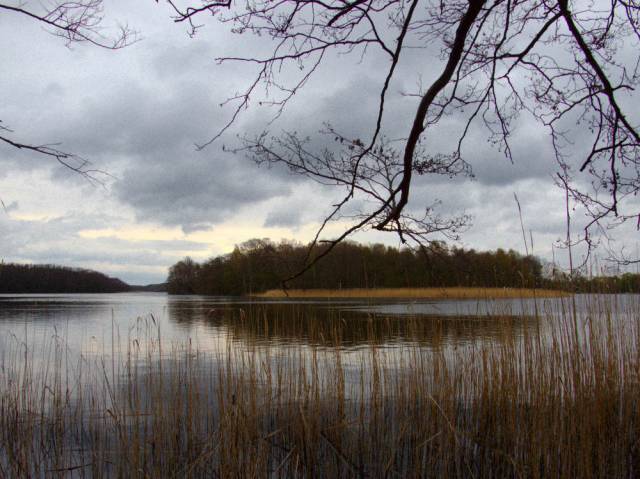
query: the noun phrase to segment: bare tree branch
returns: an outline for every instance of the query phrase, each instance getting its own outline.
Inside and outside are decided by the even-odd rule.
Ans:
[[[470,0],[468,8],[459,23],[451,50],[445,67],[442,73],[432,84],[420,101],[407,141],[404,153],[404,162],[403,177],[396,191],[392,193],[393,197],[400,192],[400,199],[384,220],[375,227],[381,230],[390,222],[397,219],[408,202],[412,174],[415,149],[419,139],[425,128],[424,124],[429,108],[436,97],[445,87],[451,79],[463,53],[465,43],[469,33],[485,2],[481,0]]]
[[[126,26],[119,26],[116,35],[105,35],[102,28],[103,18],[103,0],[77,0],[73,1],[57,0],[48,7],[41,5],[39,9],[28,9],[25,3],[0,3],[0,10],[12,14],[24,16],[47,27],[53,35],[63,38],[68,46],[74,43],[87,43],[99,47],[114,50],[120,49],[135,42],[137,33]],[[15,148],[52,158],[65,167],[94,183],[102,183],[102,177],[109,176],[106,172],[91,167],[91,162],[75,154],[57,149],[54,145],[41,145],[22,142],[10,138],[6,135],[13,132],[5,126],[0,125],[0,141]]]
[[[68,46],[72,43],[86,42],[102,48],[113,49],[119,49],[136,42],[136,32],[125,26],[118,27],[118,34],[111,36],[103,35],[100,26],[103,20],[103,13],[102,0],[78,0],[76,1],[60,1],[55,3],[49,8],[44,8],[39,11],[26,9],[23,4],[13,5],[0,2],[0,9],[10,12],[26,16],[51,28],[51,33],[65,39]]]
[[[278,138],[245,139],[242,149],[259,162],[280,163],[297,173],[340,189],[343,194],[329,210],[318,231],[313,245],[320,241],[327,224],[350,217],[354,220],[334,239],[339,242],[356,231],[369,228],[396,232],[402,241],[429,242],[428,235],[442,232],[433,216],[422,224],[416,222],[410,191],[416,174],[435,174],[446,163],[455,174],[469,174],[466,151],[470,132],[479,129],[511,162],[515,161],[511,136],[522,114],[547,131],[559,172],[556,182],[572,203],[586,212],[582,236],[570,239],[571,244],[585,243],[589,251],[598,243],[594,235],[609,235],[616,227],[630,220],[640,227],[640,207],[635,199],[640,191],[640,142],[637,109],[629,106],[629,101],[638,102],[636,89],[640,80],[640,52],[626,45],[640,41],[640,4],[634,0],[615,0],[589,5],[563,0],[455,0],[450,2],[423,0],[257,0],[245,1],[195,4],[179,18],[189,19],[206,12],[233,26],[233,33],[258,35],[273,42],[271,53],[265,57],[222,57],[221,61],[250,62],[259,67],[245,92],[232,98],[237,103],[231,119],[212,139],[228,131],[253,98],[259,97],[262,88],[269,92],[278,118],[287,104],[331,54],[355,54],[361,57],[375,51],[389,58],[389,68],[381,69],[377,110],[366,145],[360,138],[349,138],[329,128],[328,133],[337,139],[333,147],[312,146],[286,131]],[[400,65],[403,50],[416,47],[427,53],[422,64],[415,67],[417,75],[424,66],[441,72],[426,89],[406,96],[416,99],[414,119],[405,138],[392,143],[385,137],[384,120],[388,115],[390,87]],[[440,157],[430,151],[429,131],[450,114],[461,120],[452,142],[451,153]],[[365,200],[370,207],[352,216],[344,212]],[[286,67],[296,65],[303,73],[295,77]],[[441,45],[440,56],[433,54],[434,45]],[[454,230],[460,224],[443,222]]]

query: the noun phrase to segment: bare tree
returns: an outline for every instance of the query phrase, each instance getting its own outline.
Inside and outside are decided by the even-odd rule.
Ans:
[[[205,147],[226,132],[263,86],[270,92],[269,101],[278,117],[297,91],[304,86],[330,52],[368,56],[374,49],[388,57],[388,68],[380,73],[377,118],[367,139],[347,139],[330,130],[344,149],[309,150],[307,143],[290,133],[276,139],[265,135],[245,140],[244,146],[259,162],[282,163],[296,172],[346,189],[345,195],[337,202],[319,232],[358,198],[366,197],[374,206],[356,216],[356,222],[331,244],[362,228],[397,231],[402,241],[423,239],[434,230],[458,230],[460,221],[437,222],[429,213],[419,221],[407,214],[414,173],[467,172],[464,160],[470,130],[479,125],[509,160],[513,158],[510,140],[519,116],[526,114],[549,132],[565,190],[573,203],[582,206],[588,214],[582,237],[590,245],[593,231],[609,232],[612,225],[635,221],[640,229],[640,207],[635,199],[640,187],[640,146],[637,87],[640,61],[640,2],[633,0],[587,1],[551,0],[461,0],[447,2],[430,0],[269,0],[182,2],[169,1],[176,22],[188,22],[191,35],[201,26],[195,19],[213,16],[233,26],[232,31],[240,35],[253,34],[273,40],[271,54],[265,57],[220,57],[219,62],[245,62],[255,65],[256,74],[243,92],[229,99],[234,109],[229,122],[201,147]],[[415,117],[404,139],[394,145],[394,154],[387,154],[388,142],[382,138],[382,121],[388,107],[389,86],[396,73],[401,54],[411,44],[432,53],[434,45],[441,45],[440,53],[423,60],[439,67],[439,73],[427,88],[416,93]],[[444,117],[454,113],[465,120],[448,157],[429,158],[429,130]],[[283,74],[289,64],[299,67],[300,75]]]
[[[136,41],[136,33],[125,25],[118,26],[116,33],[104,32],[102,25],[103,21],[103,0],[78,0],[72,1],[56,0],[51,2],[14,2],[8,3],[0,1],[0,14],[24,17],[40,24],[53,35],[62,38],[68,47],[75,43],[87,43],[102,48],[114,50],[120,49]],[[40,144],[27,142],[13,138],[13,131],[0,121],[0,141],[13,147],[57,160],[61,164],[91,181],[99,181],[98,176],[104,172],[93,168],[88,160],[70,152],[61,150],[57,144]]]
[[[443,218],[437,211],[438,201],[424,207],[418,214],[402,209],[393,223],[380,224],[380,219],[397,207],[394,191],[398,180],[404,173],[402,151],[395,146],[404,142],[391,141],[382,135],[373,147],[366,146],[362,141],[349,139],[327,126],[323,133],[328,136],[327,143],[333,142],[338,148],[312,148],[310,138],[301,138],[295,133],[286,133],[277,137],[270,137],[265,133],[256,138],[243,138],[244,147],[234,150],[247,152],[257,163],[285,165],[293,172],[325,185],[341,188],[344,194],[327,215],[311,243],[303,266],[286,281],[297,278],[309,269],[320,259],[330,253],[335,246],[357,231],[370,228],[397,233],[402,243],[417,245],[427,245],[436,234],[451,239],[458,239],[458,234],[468,223],[469,217],[463,214],[452,218]],[[419,145],[411,168],[414,173],[448,176],[471,175],[469,166],[459,158],[443,155],[427,155]],[[334,238],[321,240],[320,237],[328,223],[338,219],[349,224],[341,234]],[[320,250],[314,247],[319,240],[328,246]]]

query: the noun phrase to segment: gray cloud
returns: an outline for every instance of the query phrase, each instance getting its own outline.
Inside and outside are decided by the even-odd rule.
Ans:
[[[245,206],[289,193],[288,186],[277,179],[269,178],[268,171],[262,170],[256,171],[256,167],[238,165],[234,158],[221,158],[209,161],[162,156],[156,157],[155,162],[147,162],[125,171],[124,179],[116,184],[116,194],[120,200],[133,206],[136,216],[143,221],[154,221],[173,226],[180,226],[186,231],[206,228],[229,217]]]
[[[97,92],[90,88],[78,94],[78,85],[64,80],[52,80],[40,95],[43,102],[59,104],[66,121],[55,121],[60,109],[38,114],[47,128],[45,137],[59,139],[106,169],[115,162],[125,165],[120,173],[121,181],[115,187],[120,200],[134,207],[139,218],[183,227],[185,231],[206,227],[228,217],[237,209],[287,192],[283,185],[272,186],[272,182],[300,182],[283,169],[258,170],[242,158],[220,160],[219,144],[199,153],[194,152],[193,144],[208,139],[226,122],[234,107],[219,108],[219,104],[251,81],[252,66],[232,64],[220,67],[214,65],[213,58],[238,49],[228,42],[215,48],[200,36],[191,42],[171,31],[167,42],[156,35],[131,48],[123,65],[114,62],[114,55],[98,54],[112,68],[124,66],[127,70],[116,76],[98,65]],[[300,134],[315,137],[326,120],[348,136],[366,138],[375,122],[378,95],[382,79],[370,73],[388,67],[388,58],[374,55],[355,67],[351,58],[330,58],[287,108],[286,114],[272,125],[265,125],[270,113],[267,109],[254,108],[242,113],[235,132],[257,133],[266,127],[276,134],[282,130],[297,130]],[[488,184],[506,184],[517,179],[542,175],[548,172],[542,161],[531,161],[525,157],[511,166],[482,140],[482,131],[472,131],[470,141],[474,149],[471,161],[479,181]],[[420,65],[419,59],[430,53],[423,50],[406,50],[397,78],[391,86],[385,112],[384,132],[391,137],[404,136],[412,118],[417,99],[397,94],[416,89],[415,65]],[[452,133],[435,131],[426,133],[430,151],[451,151]],[[56,50],[56,58],[74,68],[73,61],[88,62],[81,53],[64,57]],[[329,141],[327,137],[317,137],[316,144],[320,149]],[[425,183],[442,182],[442,178],[422,178]],[[424,72],[424,82],[436,73],[431,69]],[[260,42],[250,38],[245,52]],[[247,188],[243,178],[251,178],[251,189]],[[231,133],[223,141],[235,143]],[[536,151],[525,146],[524,151]]]
[[[4,261],[64,264],[69,266],[95,268],[110,274],[118,274],[123,280],[133,283],[145,283],[162,281],[166,275],[167,266],[179,260],[188,252],[201,252],[202,257],[209,256],[210,244],[183,240],[147,240],[129,241],[109,236],[93,238],[88,238],[78,235],[81,230],[116,224],[122,220],[106,215],[95,214],[88,216],[78,214],[41,220],[13,220],[5,215],[0,218],[0,226],[4,232],[0,240],[0,251]]]
[[[255,65],[237,64],[215,65],[215,56],[250,54],[260,56],[269,45],[261,38],[231,36],[218,24],[202,29],[195,39],[188,39],[182,27],[171,24],[167,11],[154,3],[114,1],[115,17],[126,19],[143,33],[142,41],[122,51],[112,52],[77,46],[70,50],[27,19],[6,15],[0,16],[3,45],[0,56],[4,74],[0,78],[0,120],[14,129],[16,138],[42,143],[62,142],[61,148],[76,152],[117,177],[111,184],[113,204],[108,211],[88,184],[53,162],[0,144],[0,179],[7,179],[7,171],[41,172],[87,201],[59,207],[68,213],[48,220],[34,221],[0,220],[3,233],[0,243],[4,256],[22,260],[60,262],[79,265],[97,264],[132,277],[160,281],[161,272],[186,250],[206,252],[208,245],[185,242],[135,242],[112,238],[82,239],[77,231],[121,226],[128,222],[120,208],[132,213],[138,222],[180,227],[186,232],[208,229],[237,215],[253,216],[265,226],[299,228],[325,210],[339,194],[334,190],[309,188],[302,179],[281,168],[260,168],[246,158],[222,151],[222,144],[238,146],[236,135],[254,135],[265,129],[276,135],[285,130],[310,136],[318,150],[331,141],[317,133],[327,121],[345,135],[367,139],[376,120],[378,96],[383,80],[380,74],[389,64],[389,59],[375,53],[357,64],[355,56],[329,57],[276,122],[269,123],[275,111],[259,105],[257,97],[221,141],[198,153],[193,145],[210,139],[233,114],[233,103],[220,108],[220,104],[251,83]],[[556,169],[547,133],[523,114],[512,140],[514,164],[486,141],[487,130],[474,126],[465,145],[466,158],[474,169],[476,180],[416,177],[411,192],[411,208],[418,210],[440,198],[444,214],[474,214],[475,224],[463,238],[467,246],[523,248],[513,193],[519,194],[526,224],[547,245],[561,235],[564,223],[560,192],[553,186],[552,175]],[[415,91],[420,77],[426,85],[439,71],[424,59],[433,57],[437,44],[427,50],[411,49],[404,51],[386,103],[383,133],[392,138],[406,137],[418,99],[400,94]],[[464,124],[455,114],[425,133],[425,141],[430,153],[450,153]],[[26,209],[24,200],[16,201],[7,189],[0,191],[10,213]],[[51,205],[62,205],[64,198],[50,197]],[[43,184],[42,196],[53,190]],[[375,234],[358,239],[380,238]]]
[[[51,81],[39,95],[46,104],[58,104],[59,109],[39,111],[40,128],[24,128],[24,136],[38,138],[55,138],[68,148],[92,160],[96,167],[118,175],[113,186],[117,199],[133,208],[138,219],[182,228],[186,231],[204,229],[231,216],[243,207],[289,193],[278,169],[259,169],[252,162],[221,152],[218,144],[202,152],[196,152],[195,143],[204,139],[224,124],[223,112],[213,94],[226,80],[214,75],[211,68],[213,64],[203,44],[178,42],[168,46],[157,41],[148,43],[146,50],[127,61],[132,74],[119,77],[110,82],[98,77],[95,90],[89,88],[84,95],[72,90],[74,85]],[[79,179],[62,168],[53,169],[55,181],[70,181],[77,184]],[[7,149],[5,157],[17,164],[22,153]],[[41,158],[31,163],[33,167],[51,168],[52,163]],[[18,119],[32,115],[33,109],[27,109]],[[131,50],[141,49],[135,44]]]
[[[19,205],[17,201],[12,201],[11,203],[7,204],[2,203],[4,204],[3,205],[5,213],[9,213],[15,211],[19,209]]]
[[[296,228],[300,226],[302,222],[302,212],[300,208],[301,204],[293,208],[289,207],[271,211],[267,216],[264,222],[264,227],[289,227]]]

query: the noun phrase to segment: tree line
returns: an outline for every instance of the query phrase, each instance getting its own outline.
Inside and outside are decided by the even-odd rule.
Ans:
[[[546,281],[550,288],[561,289],[583,293],[640,293],[640,274],[632,273],[627,272],[616,276],[599,276],[589,277],[578,274],[571,278],[564,274],[560,274]]]
[[[0,264],[0,293],[109,293],[130,291],[131,287],[119,279],[109,277],[97,271],[52,265],[10,264]]]
[[[291,288],[307,289],[324,288],[330,289],[353,288],[418,287],[544,287],[543,264],[538,258],[500,249],[488,252],[453,247],[437,242],[421,249],[397,248],[380,244],[365,245],[354,242],[345,242],[338,245],[324,258],[303,275],[290,281],[287,286]],[[212,258],[200,264],[187,257],[170,268],[167,283],[169,294],[186,294],[238,295],[256,293],[282,287],[282,280],[295,275],[308,256],[318,254],[326,245],[309,246],[290,241],[273,242],[268,239],[253,239],[236,246],[231,253]]]

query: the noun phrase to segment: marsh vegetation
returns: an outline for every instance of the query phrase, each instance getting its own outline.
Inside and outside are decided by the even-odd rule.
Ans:
[[[537,315],[495,310],[491,315],[439,316],[365,314],[307,304],[221,304],[213,316],[208,306],[169,303],[169,315],[183,326],[205,324],[225,333],[207,341],[195,337],[181,341],[165,337],[162,320],[152,316],[137,319],[128,329],[113,325],[112,335],[98,347],[73,355],[60,334],[51,336],[39,354],[17,337],[3,350],[0,377],[0,476],[11,477],[636,477],[640,469],[640,312],[638,296],[593,296],[540,301]]]
[[[270,298],[394,298],[410,298],[438,300],[447,299],[486,299],[509,298],[543,298],[569,296],[569,293],[559,290],[514,288],[483,288],[443,287],[441,288],[378,288],[316,289],[277,289],[269,290],[263,293],[256,294],[257,297]]]

